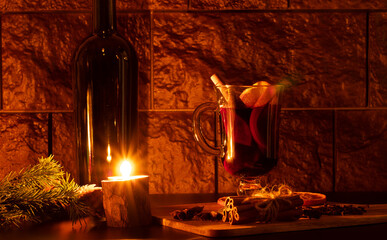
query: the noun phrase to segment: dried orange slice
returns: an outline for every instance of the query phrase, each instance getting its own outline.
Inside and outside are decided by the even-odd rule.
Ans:
[[[303,206],[312,206],[321,205],[325,203],[326,201],[326,195],[320,193],[304,192],[295,192],[296,195],[297,193],[304,202]]]

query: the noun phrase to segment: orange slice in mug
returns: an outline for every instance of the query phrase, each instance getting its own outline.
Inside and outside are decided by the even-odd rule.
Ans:
[[[264,81],[260,81],[252,85],[258,87],[252,87],[245,90],[241,93],[240,98],[245,105],[246,107],[250,108],[257,107],[261,107],[268,103],[273,97],[275,95],[276,91],[275,86],[271,86],[268,82]]]

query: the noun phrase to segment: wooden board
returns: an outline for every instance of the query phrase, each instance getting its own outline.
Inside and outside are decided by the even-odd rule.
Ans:
[[[152,214],[161,225],[171,227],[175,229],[181,230],[209,237],[227,237],[253,235],[268,233],[283,232],[308,230],[317,229],[350,226],[374,224],[387,222],[387,204],[370,205],[366,208],[367,212],[363,215],[337,216],[323,216],[319,219],[302,219],[292,222],[257,223],[242,225],[231,225],[228,223],[196,220],[186,221],[179,221],[172,218],[169,214],[173,210],[189,208],[196,206],[204,206],[204,211],[216,211],[222,207],[214,203],[197,203],[195,204],[174,205],[159,207],[152,209]]]

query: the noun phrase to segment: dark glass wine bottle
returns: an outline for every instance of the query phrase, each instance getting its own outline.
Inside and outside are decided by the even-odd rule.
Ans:
[[[93,34],[81,44],[75,56],[74,63],[75,99],[74,103],[75,107],[77,158],[79,166],[79,184],[93,183],[100,185],[101,180],[106,179],[116,165],[124,158],[135,158],[138,141],[137,139],[138,123],[137,97],[138,93],[138,66],[136,54],[132,46],[124,39],[118,35],[116,31],[115,0],[93,0]]]

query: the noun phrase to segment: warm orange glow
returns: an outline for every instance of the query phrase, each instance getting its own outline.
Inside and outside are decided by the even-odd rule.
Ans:
[[[91,177],[92,157],[94,153],[93,152],[93,139],[92,122],[93,122],[92,118],[93,114],[92,109],[92,94],[89,88],[88,87],[87,94],[87,103],[86,108],[87,128],[88,148],[88,159],[87,163],[88,181],[91,182]]]
[[[291,196],[293,193],[290,187],[286,185],[275,185],[271,187],[267,187],[267,186],[256,189],[255,188],[252,196],[255,197],[266,198],[270,198],[275,199],[273,198],[280,197]]]
[[[121,165],[120,167],[120,171],[122,175],[122,177],[126,178],[130,177],[130,175],[132,171],[132,166],[129,161],[125,160],[124,160]]]
[[[112,159],[111,154],[110,144],[108,144],[107,151],[107,159],[108,163],[110,163]]]

